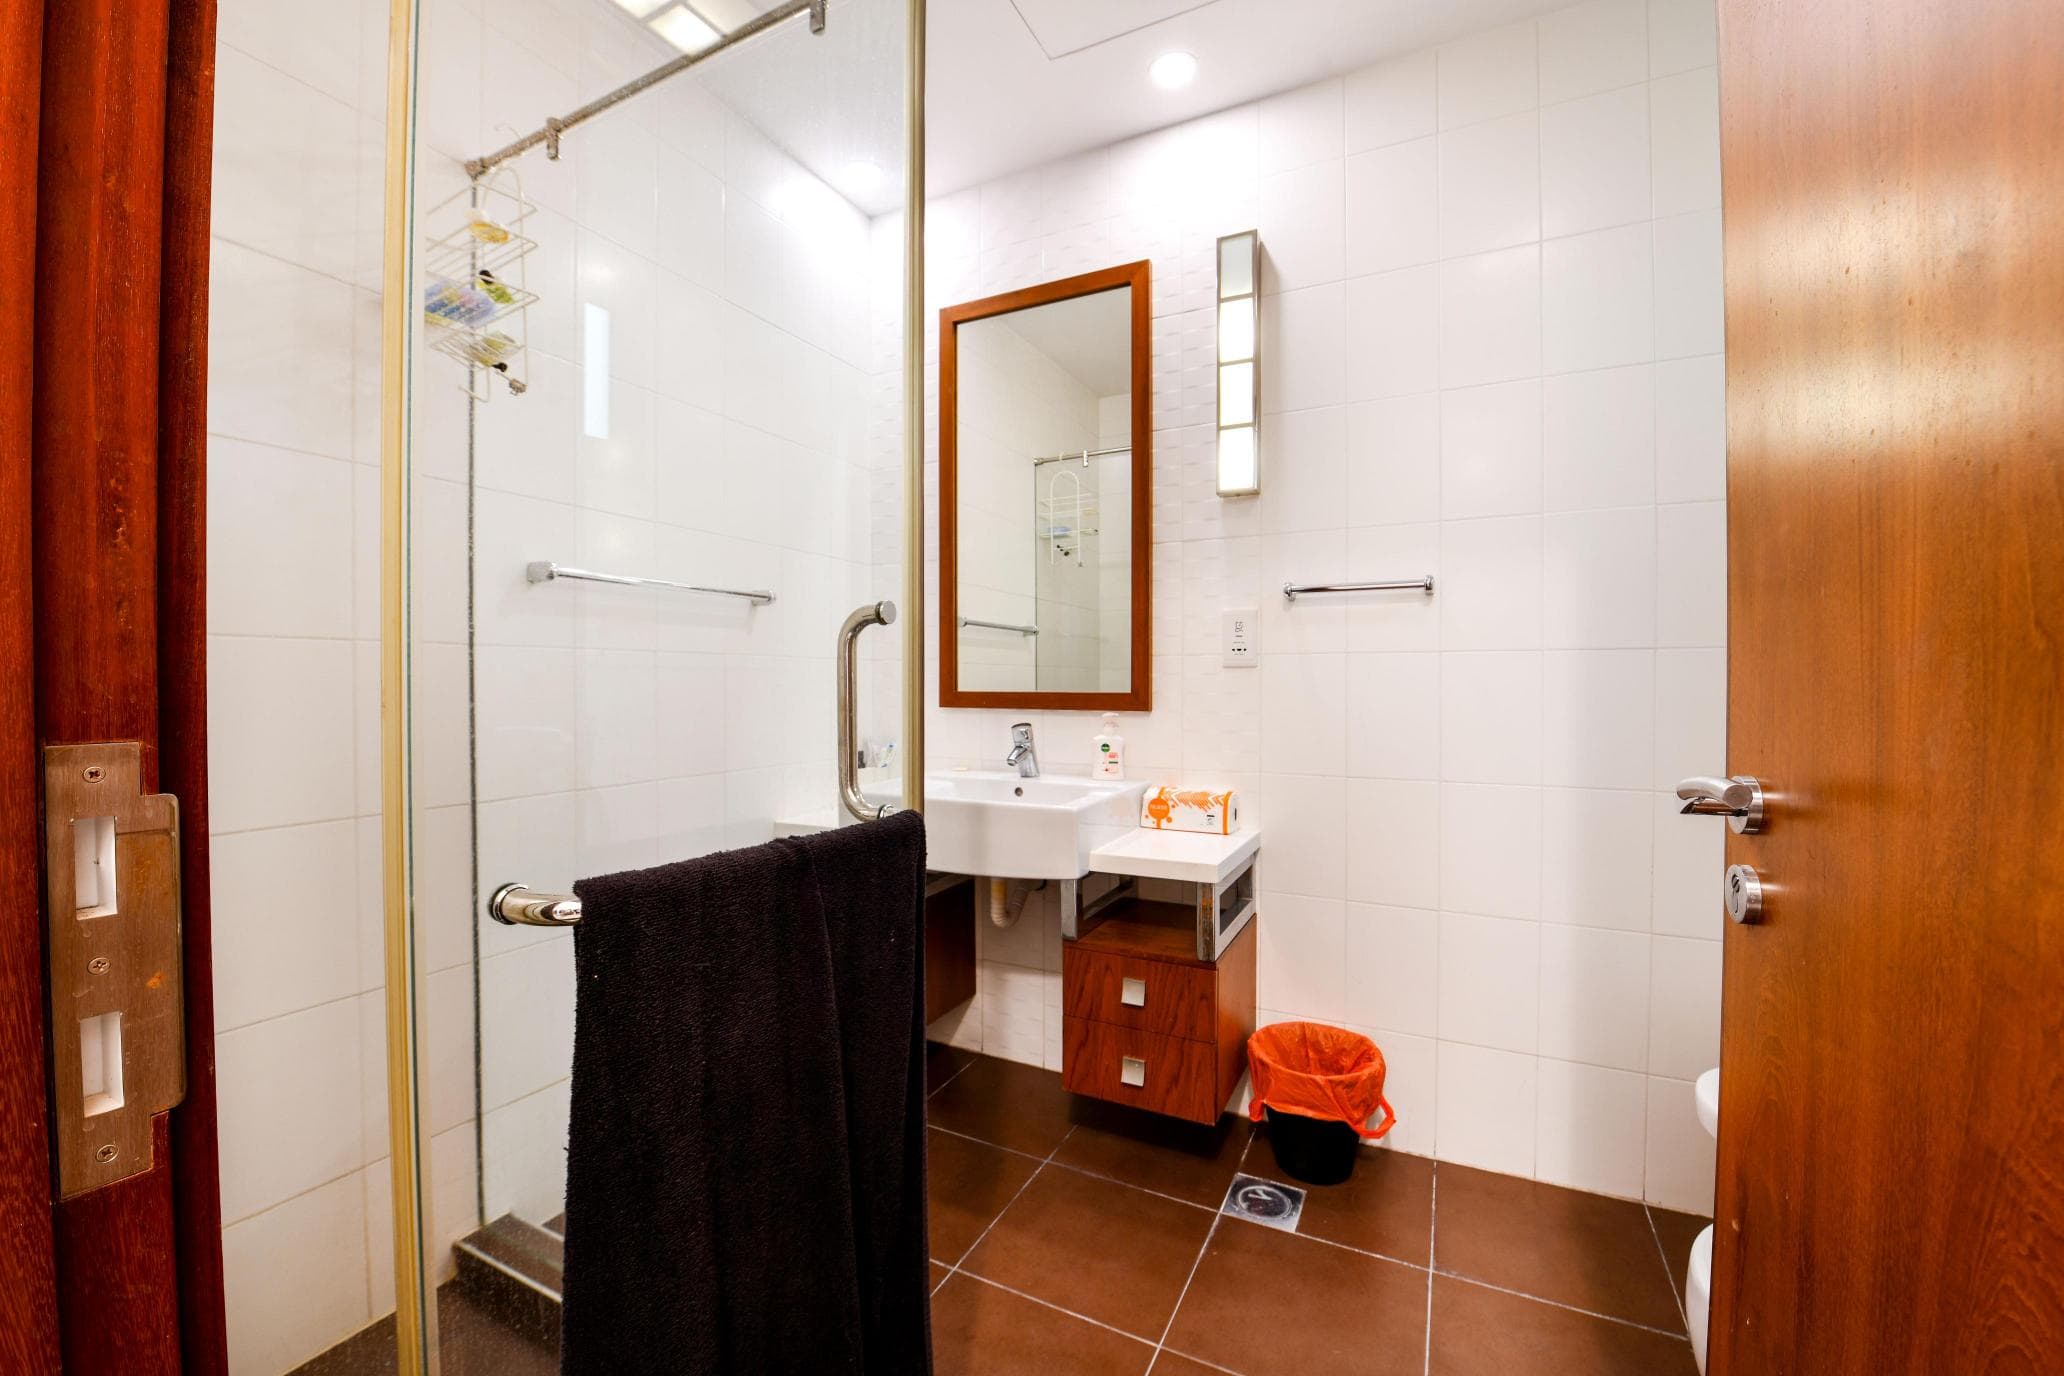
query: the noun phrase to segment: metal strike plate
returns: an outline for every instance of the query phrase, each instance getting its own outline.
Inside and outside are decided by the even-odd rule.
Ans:
[[[45,747],[44,814],[53,1104],[59,1195],[66,1199],[152,1168],[152,1118],[179,1103],[185,1093],[178,803],[171,795],[141,793],[141,746],[133,741]]]
[[[1121,1004],[1125,1006],[1144,1008],[1146,1001],[1146,986],[1142,978],[1121,977]]]

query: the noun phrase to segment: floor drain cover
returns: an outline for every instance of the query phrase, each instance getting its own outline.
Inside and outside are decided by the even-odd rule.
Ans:
[[[1286,1231],[1296,1232],[1305,1198],[1305,1190],[1240,1173],[1233,1180],[1222,1208],[1224,1214]]]

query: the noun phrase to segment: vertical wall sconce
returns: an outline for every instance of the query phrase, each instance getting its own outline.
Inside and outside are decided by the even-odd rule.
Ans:
[[[1260,258],[1258,231],[1252,230],[1220,237],[1217,242],[1218,354],[1218,445],[1217,492],[1221,497],[1258,495],[1260,488],[1258,321]]]

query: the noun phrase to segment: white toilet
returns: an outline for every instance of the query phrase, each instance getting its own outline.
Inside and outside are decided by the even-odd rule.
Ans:
[[[1713,1228],[1710,1224],[1694,1239],[1689,1258],[1684,1300],[1689,1336],[1701,1376],[1706,1368],[1712,1262]],[[1719,1102],[1719,1069],[1715,1068],[1699,1076],[1695,1088],[1696,1107],[1701,1124],[1716,1140]]]

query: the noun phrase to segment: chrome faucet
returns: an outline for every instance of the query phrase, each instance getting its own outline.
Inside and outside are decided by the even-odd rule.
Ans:
[[[1021,777],[1030,778],[1038,777],[1040,772],[1033,741],[1033,728],[1030,722],[1020,722],[1012,726],[1012,747],[1006,757],[1005,763],[1007,767],[1015,767]]]

